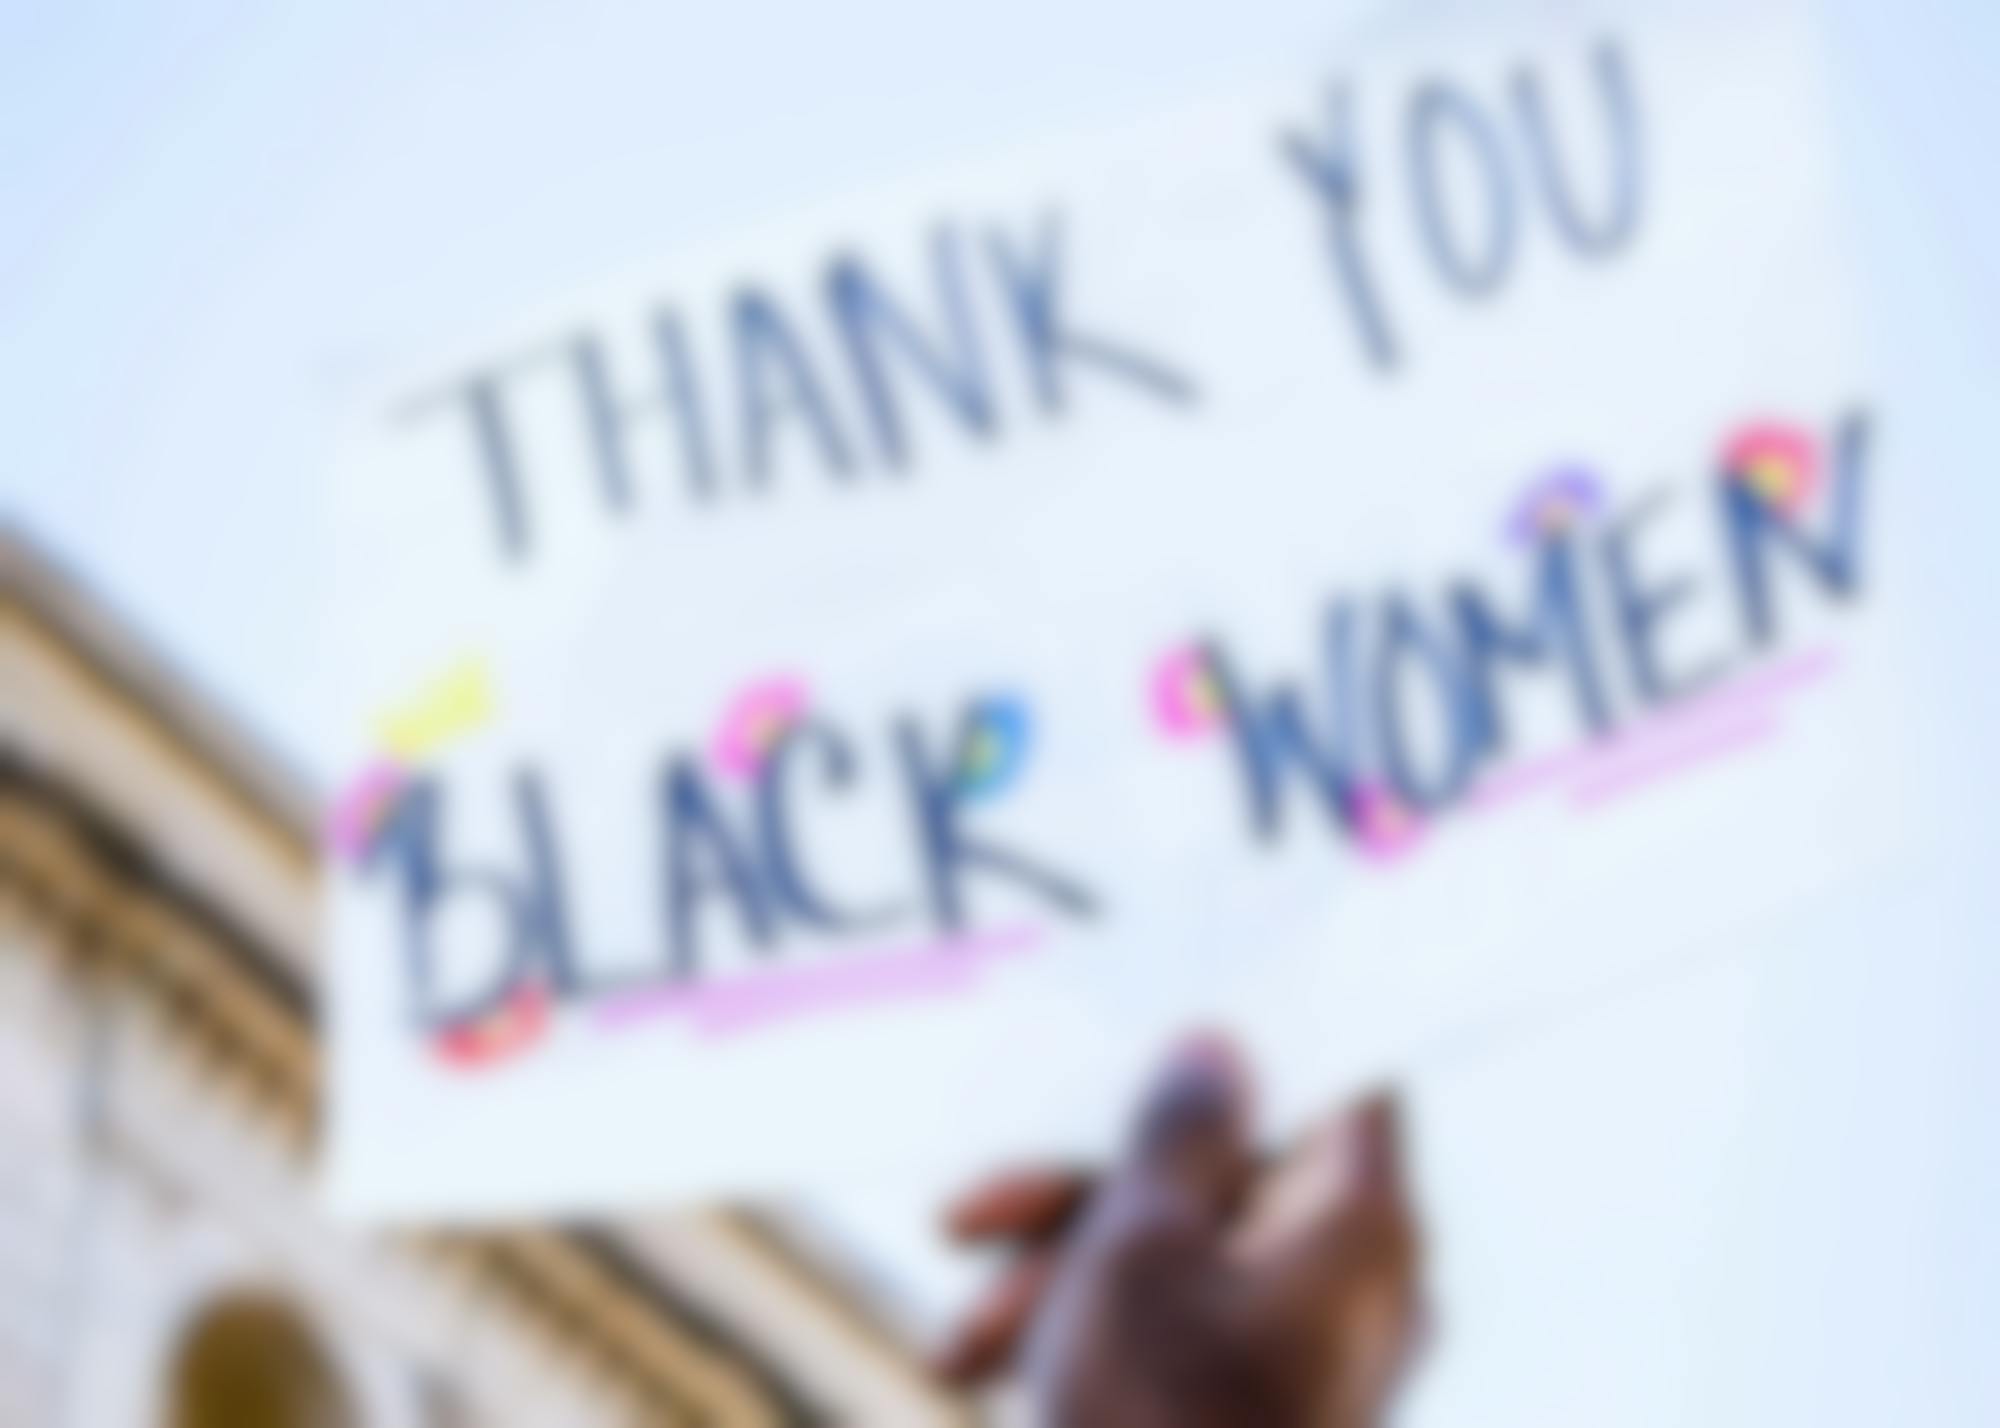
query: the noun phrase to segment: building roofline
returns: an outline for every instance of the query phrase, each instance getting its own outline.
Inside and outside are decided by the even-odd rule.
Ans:
[[[164,727],[188,750],[288,838],[309,849],[316,844],[320,794],[304,772],[212,690],[141,632],[139,622],[122,610],[87,577],[18,524],[0,516],[0,607],[11,602],[85,659],[94,671]]]

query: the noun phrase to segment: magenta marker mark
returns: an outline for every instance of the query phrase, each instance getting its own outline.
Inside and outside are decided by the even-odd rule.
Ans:
[[[376,755],[342,788],[326,818],[323,835],[328,846],[345,861],[360,863],[420,762],[490,722],[497,706],[493,678],[486,659],[474,656],[461,661],[417,697],[381,721]]]
[[[1572,802],[1581,810],[1591,811],[1669,775],[1722,756],[1740,752],[1764,741],[1776,732],[1780,724],[1770,713],[1753,713],[1701,731],[1696,736],[1664,748],[1651,750],[1643,757],[1627,759],[1600,774],[1581,779],[1571,793]]]
[[[730,703],[719,722],[711,744],[711,758],[726,776],[745,781],[753,780],[771,750],[791,727],[804,717],[810,705],[809,687],[803,679],[787,675],[761,680],[742,689]]]
[[[328,842],[337,853],[351,862],[359,862],[406,781],[406,772],[397,762],[384,758],[370,763],[349,784],[336,801],[327,821],[325,835]]]
[[[1394,863],[1411,854],[1423,840],[1425,827],[1421,814],[1408,808],[1388,786],[1367,784],[1356,787],[1350,796],[1357,847],[1365,859],[1380,864]]]
[[[1469,810],[1486,810],[1522,798],[1583,769],[1602,757],[1605,749],[1633,736],[1623,735],[1596,739],[1579,746],[1515,763],[1482,777],[1467,795],[1464,806]]]
[[[1818,681],[1833,671],[1839,663],[1839,652],[1831,647],[1819,647],[1769,664],[1689,700],[1682,708],[1709,707],[1721,704],[1758,702],[1775,695],[1786,694]]]
[[[1168,738],[1182,742],[1202,738],[1214,732],[1223,722],[1223,706],[1219,688],[1203,649],[1191,644],[1171,649],[1156,662],[1149,679],[1150,704],[1158,727]]]
[[[685,1016],[697,1032],[708,1037],[732,1035],[783,1020],[879,1001],[962,992],[974,987],[986,963],[1033,950],[1044,938],[1043,928],[1022,926],[950,938],[883,953],[847,954],[841,960],[780,972],[768,972],[695,987],[675,986],[650,989],[600,1004],[594,1019],[600,1030],[617,1031],[665,1016]]]
[[[1467,809],[1487,810],[1571,779],[1599,779],[1607,776],[1626,760],[1648,758],[1721,723],[1763,711],[1778,699],[1820,680],[1836,667],[1839,655],[1831,648],[1817,648],[1769,665],[1638,721],[1616,734],[1500,769],[1482,779],[1467,796]]]

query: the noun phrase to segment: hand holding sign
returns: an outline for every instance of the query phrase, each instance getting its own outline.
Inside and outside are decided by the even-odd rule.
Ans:
[[[1259,1169],[1250,1146],[1251,1096],[1242,1064],[1224,1044],[1192,1041],[1171,1059],[1147,1095],[1123,1162],[1103,1179],[1030,1170],[995,1178],[962,1198],[949,1215],[949,1229],[962,1243],[1012,1246],[1018,1256],[999,1285],[965,1321],[938,1361],[948,1379],[977,1384],[1023,1359],[1038,1420],[1059,1427],[1135,1422],[1226,1428],[1251,1420],[1261,1425],[1375,1425],[1413,1355],[1423,1329],[1419,1233],[1404,1189],[1396,1108],[1377,1097],[1329,1118],[1277,1165]]]

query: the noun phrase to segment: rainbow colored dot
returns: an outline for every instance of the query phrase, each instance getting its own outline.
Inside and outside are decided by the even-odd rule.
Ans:
[[[979,802],[997,797],[1016,782],[1024,770],[1032,743],[1033,719],[1026,702],[1009,695],[988,696],[975,703],[966,718],[956,774],[956,790],[961,798]]]
[[[1820,487],[1821,467],[1818,445],[1811,434],[1794,424],[1762,419],[1740,427],[1724,445],[1719,462],[1726,479],[1737,481],[1760,497],[1769,507],[1787,516],[1797,516],[1809,506]]]
[[[1520,496],[1509,513],[1504,526],[1508,540],[1526,546],[1539,545],[1580,527],[1603,509],[1606,499],[1605,485],[1593,470],[1578,463],[1555,467],[1533,482]]]
[[[534,1046],[547,1034],[551,1022],[553,999],[548,987],[531,980],[511,990],[499,1005],[484,1015],[444,1029],[435,1034],[432,1044],[435,1054],[447,1064],[461,1070],[477,1070],[522,1053]]]
[[[1210,735],[1222,726],[1226,712],[1221,686],[1207,654],[1198,644],[1176,646],[1156,660],[1148,682],[1150,706],[1156,723],[1164,736],[1177,741],[1196,740]]]
[[[491,665],[481,657],[467,657],[449,668],[406,702],[384,715],[377,723],[378,753],[341,789],[328,815],[324,832],[327,843],[336,854],[353,864],[361,864],[388,822],[421,762],[486,725],[494,716],[498,705]]]

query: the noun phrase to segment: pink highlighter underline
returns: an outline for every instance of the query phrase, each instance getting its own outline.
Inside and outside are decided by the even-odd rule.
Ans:
[[[963,991],[973,986],[984,963],[1032,950],[1043,938],[1042,928],[1024,925],[945,939],[888,952],[843,954],[840,961],[787,971],[760,973],[702,986],[678,985],[645,990],[602,1003],[593,1017],[600,1030],[619,1030],[663,1016],[684,1015],[704,1034],[725,1035],[749,1029],[770,1020],[806,1015],[854,1003]]]
[[[1629,763],[1662,773],[1707,756],[1741,747],[1755,739],[1719,739],[1711,732],[1717,728],[1742,729],[1746,720],[1767,724],[1770,701],[1821,679],[1837,662],[1834,650],[1822,648],[1800,654],[1692,698],[1685,703],[1629,726],[1624,731],[1502,770],[1477,785],[1467,800],[1469,808],[1492,808],[1577,775],[1589,789],[1629,782],[1618,777],[1620,768]],[[1673,757],[1683,735],[1689,738],[1687,758]]]
[[[1613,767],[1582,775],[1571,791],[1571,799],[1581,810],[1591,810],[1679,770],[1707,760],[1744,750],[1774,735],[1780,726],[1777,717],[1768,710],[1755,710],[1702,728],[1683,741],[1618,761]]]
[[[329,819],[328,838],[335,850],[350,859],[359,859],[365,851],[379,807],[400,790],[405,776],[402,766],[392,759],[378,758],[365,767],[340,796]]]

